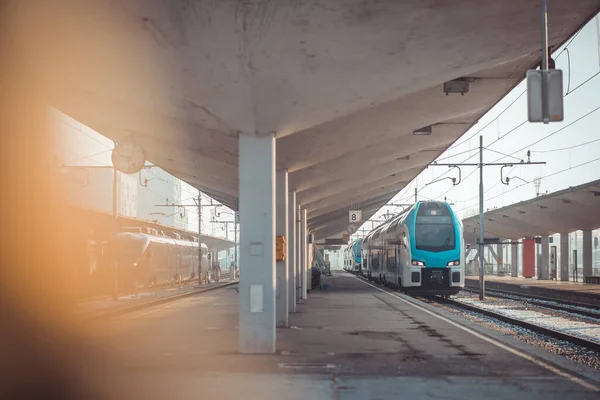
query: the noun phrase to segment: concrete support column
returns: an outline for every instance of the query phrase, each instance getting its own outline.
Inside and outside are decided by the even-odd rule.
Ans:
[[[561,233],[560,236],[560,281],[569,281],[569,233]]]
[[[239,352],[244,353],[274,353],[276,337],[275,320],[275,210],[276,206],[275,195],[275,138],[273,134],[259,136],[240,134],[239,139],[239,209],[240,231],[240,265],[244,271],[240,274],[239,291]]]
[[[301,244],[301,263],[300,270],[302,282],[302,290],[301,299],[307,299],[308,286],[309,284],[307,271],[308,257],[308,243],[307,220],[307,210],[302,208],[301,213],[301,236],[300,234],[301,241],[300,246]]]
[[[301,208],[298,204],[296,212],[296,272],[296,299],[298,304],[302,298],[302,286],[303,288],[301,268],[302,264],[302,239]]]
[[[296,295],[297,283],[296,277],[297,277],[296,269],[297,259],[296,261],[297,253],[297,225],[296,221],[297,217],[296,206],[296,190],[291,190],[288,195],[288,308],[289,312],[296,312],[296,307],[297,299]]]
[[[286,247],[286,259],[283,261],[277,261],[276,266],[276,327],[288,327],[288,255],[289,253]],[[285,237],[287,244],[288,236],[288,174],[286,170],[278,171],[276,175],[276,235]]]
[[[519,246],[517,242],[516,244],[516,239],[512,245],[511,243],[511,276],[514,277],[518,277],[518,270],[519,250]]]
[[[307,277],[308,287],[311,287],[312,283],[312,268],[314,255],[313,251],[313,247],[312,234],[309,232],[307,236]]]
[[[593,264],[592,253],[592,230],[584,230],[583,233],[583,276],[585,282],[585,277],[589,277],[593,275],[593,267],[592,262]]]
[[[549,267],[550,261],[549,236],[542,236],[541,239],[541,259],[540,257],[541,262],[538,266],[540,269],[540,280],[549,280],[550,276],[549,272],[550,266]]]

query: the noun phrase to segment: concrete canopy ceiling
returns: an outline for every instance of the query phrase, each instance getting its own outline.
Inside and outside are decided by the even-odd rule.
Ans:
[[[522,79],[526,71],[540,62],[539,1],[511,0],[488,2],[473,0],[438,1],[358,0],[254,0],[184,1],[134,0],[119,3],[110,0],[37,2],[24,1],[18,12],[30,12],[22,23],[52,23],[51,42],[36,51],[32,67],[49,86],[48,91],[53,106],[116,141],[132,137],[146,149],[149,160],[229,206],[237,209],[238,177],[238,134],[277,134],[277,168],[289,170],[290,189],[296,189],[298,201],[308,210],[310,228],[318,238],[343,232],[347,224],[347,211],[351,204],[360,204],[367,219],[449,146]],[[554,47],[562,43],[598,11],[600,0],[549,0],[549,41]],[[465,95],[443,95],[442,83],[456,78],[471,78],[470,92]],[[413,136],[413,130],[434,124],[431,136]],[[47,39],[32,32],[17,40]]]
[[[516,240],[526,237],[532,237],[562,233],[568,233],[579,230],[591,230],[600,228],[600,179],[588,183],[497,209],[491,210],[484,214],[484,237]],[[479,216],[474,216],[463,220],[464,236],[467,243],[476,244],[479,233]]]

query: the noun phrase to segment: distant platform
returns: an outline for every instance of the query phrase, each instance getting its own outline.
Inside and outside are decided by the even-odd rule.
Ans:
[[[600,285],[596,284],[589,284],[566,281],[546,280],[539,280],[534,278],[510,277],[501,277],[490,275],[486,275],[485,280],[487,289],[494,289],[514,292],[515,294],[537,296],[555,300],[559,300],[600,307]],[[470,288],[479,288],[478,277],[473,276],[465,278],[465,285]]]

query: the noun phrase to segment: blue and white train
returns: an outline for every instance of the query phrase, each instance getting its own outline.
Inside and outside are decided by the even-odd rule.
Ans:
[[[364,239],[362,245],[363,274],[370,280],[398,289],[416,294],[427,295],[449,295],[458,293],[464,286],[465,249],[462,223],[447,203],[435,201],[418,201],[410,209],[373,230]]]
[[[350,272],[356,273],[360,274],[362,269],[362,245],[363,239],[358,239],[348,245],[344,252],[344,269]]]

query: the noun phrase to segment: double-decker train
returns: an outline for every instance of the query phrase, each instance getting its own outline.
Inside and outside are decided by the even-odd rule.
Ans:
[[[357,273],[361,273],[362,259],[362,243],[363,239],[358,239],[348,245],[344,252],[344,269],[350,272]]]
[[[463,230],[461,221],[446,202],[430,201],[419,201],[404,213],[393,218],[369,233],[362,242],[362,274],[370,280],[398,289],[416,294],[429,295],[449,295],[458,293],[464,286],[464,270],[465,264]]]
[[[143,287],[148,287],[191,280],[198,274],[199,246],[197,242],[142,232],[120,232],[117,237],[117,263],[120,285],[125,285],[124,289]],[[209,265],[208,249],[206,245],[202,244],[203,269],[208,271]]]
[[[113,290],[116,274],[118,278],[118,292],[125,293],[182,283],[197,279],[202,282],[219,281],[221,272],[216,251],[210,251],[204,243],[201,247],[202,259],[201,270],[199,263],[200,248],[198,241],[185,239],[178,236],[167,236],[151,228],[125,228],[117,235],[116,246],[116,261],[113,256],[115,241],[104,241],[98,244],[88,244],[88,256],[81,259],[82,266],[87,264],[87,268],[82,268],[78,273],[81,297],[85,297],[108,294]]]

